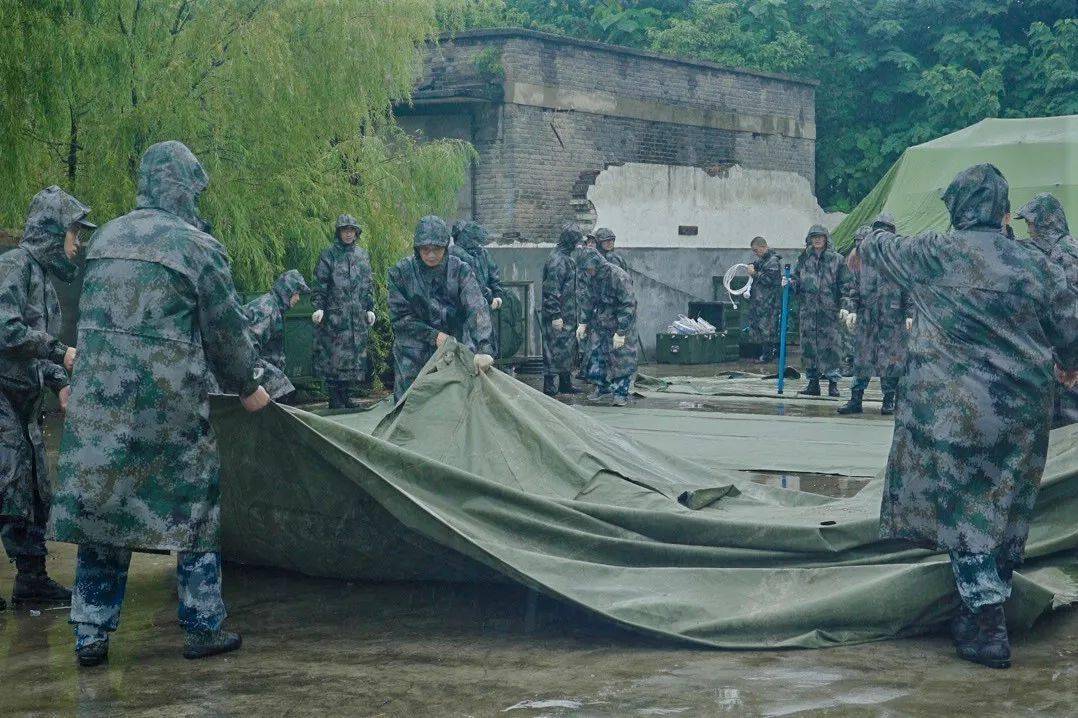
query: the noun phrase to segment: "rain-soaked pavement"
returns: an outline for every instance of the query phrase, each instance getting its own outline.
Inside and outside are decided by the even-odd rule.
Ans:
[[[136,553],[132,565],[121,627],[113,638],[108,666],[77,670],[66,609],[8,610],[0,615],[0,715],[206,715],[511,716],[805,716],[1078,715],[1078,609],[1057,610],[1014,641],[1015,665],[1010,671],[991,671],[955,659],[947,637],[935,636],[813,651],[713,651],[660,642],[625,631],[523,589],[507,586],[396,583],[384,584],[347,583],[227,564],[224,582],[231,626],[244,634],[245,647],[237,653],[191,663],[180,658],[182,637],[175,621],[174,557]],[[758,482],[833,495],[850,495],[865,481],[832,475],[754,474]],[[694,409],[776,414],[804,411],[804,403],[693,397]],[[52,544],[49,565],[54,577],[70,583],[73,567],[72,547]],[[13,570],[0,564],[0,591],[9,594]],[[679,408],[645,399],[635,405]],[[834,404],[813,410],[833,416]],[[885,419],[866,413],[868,422]]]

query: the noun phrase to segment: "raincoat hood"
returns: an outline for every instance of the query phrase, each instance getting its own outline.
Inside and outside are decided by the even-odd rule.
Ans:
[[[970,167],[958,174],[942,196],[950,214],[953,229],[962,230],[977,228],[1001,229],[1004,216],[1009,209],[1008,184],[999,170],[991,164],[985,163]]]
[[[876,217],[871,226],[872,229],[880,229],[895,233],[897,227],[894,215],[888,211],[882,212]]]
[[[423,246],[431,246],[448,247],[451,235],[449,227],[439,216],[429,215],[420,219],[417,225],[414,236],[414,255],[420,264],[420,268],[424,270],[431,270],[446,266],[445,260],[437,267],[429,268],[422,260],[418,249]]]
[[[811,248],[812,244],[812,238],[815,236],[822,236],[826,238],[825,251],[830,247],[830,236],[828,230],[821,225],[812,225],[806,236],[805,241],[806,248]]]
[[[334,238],[340,241],[340,231],[345,228],[353,228],[356,233],[356,242],[362,234],[362,229],[355,218],[348,214],[340,214],[335,225]],[[355,245],[355,241],[351,244]]]
[[[594,239],[597,244],[602,244],[603,242],[616,240],[616,236],[614,232],[608,228],[599,228],[594,234]]]
[[[574,223],[566,223],[562,229],[557,244],[558,248],[570,252],[578,246],[582,241],[584,236],[580,227]]]
[[[878,227],[878,222],[874,222],[872,226],[866,225],[860,225],[855,232],[854,239],[855,247],[859,246],[864,239],[872,233],[874,229],[882,229],[882,227]]]
[[[21,244],[44,269],[65,283],[71,281],[78,272],[78,265],[68,259],[64,251],[65,234],[72,225],[78,224],[91,229],[96,226],[84,219],[91,209],[57,186],[53,185],[37,193],[31,201]]]
[[[469,221],[461,224],[454,234],[455,242],[463,249],[470,252],[474,252],[488,243],[489,235],[486,229],[479,224],[473,221]]]
[[[297,270],[293,269],[285,272],[277,279],[272,290],[275,297],[282,307],[287,309],[289,305],[289,301],[292,295],[296,293],[303,295],[310,293],[310,289],[301,273]]]
[[[167,141],[152,145],[143,155],[139,172],[136,205],[137,209],[157,209],[171,213],[203,231],[209,231],[209,224],[200,215],[198,209],[199,196],[208,187],[209,178],[201,164],[188,147],[177,141]]]
[[[1039,193],[1017,211],[1014,217],[1018,219],[1024,219],[1031,224],[1031,238],[1039,241],[1052,242],[1062,237],[1071,234],[1063,206],[1056,197],[1048,193]]]

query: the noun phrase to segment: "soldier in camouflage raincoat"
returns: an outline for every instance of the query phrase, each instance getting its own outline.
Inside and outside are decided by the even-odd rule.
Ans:
[[[576,224],[570,223],[563,227],[557,244],[545,263],[543,269],[542,300],[540,315],[543,344],[544,382],[543,392],[552,396],[558,393],[579,393],[572,385],[571,373],[577,350],[576,330],[579,320],[578,305],[581,300],[581,288],[578,268],[573,256],[576,247],[583,239],[583,233]]]
[[[1049,193],[1040,193],[1035,196],[1015,213],[1015,218],[1026,220],[1029,228],[1030,240],[1048,259],[1051,264],[1061,267],[1071,287],[1078,287],[1078,241],[1071,235],[1064,210],[1059,200]],[[1078,422],[1078,391],[1057,385],[1053,411],[1053,428]]]
[[[73,262],[78,232],[95,226],[85,219],[90,209],[56,186],[49,187],[33,197],[20,245],[0,256],[0,454],[0,538],[9,557],[18,570],[12,595],[14,603],[69,600],[71,593],[48,578],[45,567],[45,532],[53,491],[47,470],[45,445],[40,420],[45,388],[56,392],[64,408],[70,395],[68,376],[63,367],[65,356],[72,352],[57,338],[61,324],[60,307],[50,277],[66,282],[73,280],[78,268]],[[71,253],[65,252],[65,240],[69,238]],[[0,611],[5,607],[0,597]]]
[[[54,539],[79,544],[71,617],[80,664],[93,665],[107,658],[108,634],[117,627],[132,548],[177,551],[180,621],[186,632],[184,656],[195,657],[239,648],[239,636],[220,629],[226,614],[220,592],[219,456],[209,418],[208,390],[213,372],[225,386],[237,386],[248,411],[261,409],[270,399],[259,384],[258,358],[247,329],[247,320],[233,284],[227,253],[197,212],[197,199],[209,182],[203,167],[185,145],[172,141],[152,145],[142,157],[135,210],[106,224],[94,234],[88,249],[78,328],[78,354],[72,378],[72,393],[61,443],[57,487],[49,528]]]
[[[1008,198],[1008,185],[995,166],[984,164],[961,171],[943,195],[954,229],[946,234],[929,232],[910,238],[879,231],[863,240],[850,263],[874,269],[910,294],[916,311],[891,450],[886,471],[881,514],[881,538],[915,541],[950,553],[964,609],[951,627],[961,657],[1002,668],[1011,660],[1001,605],[1009,595],[1011,571],[1021,563],[1047,450],[1055,361],[1066,371],[1078,369],[1078,298],[1061,268],[1050,263],[1036,248],[1007,238],[1000,229]]]
[[[500,310],[505,296],[499,268],[486,248],[490,236],[485,228],[472,220],[454,224],[453,238],[454,242],[449,252],[469,265],[492,312]],[[494,356],[498,356],[497,327],[493,326],[491,340]],[[496,324],[495,315],[492,315],[492,324]]]
[[[395,376],[394,395],[398,402],[418,376],[424,366],[446,339],[455,338],[484,361],[491,359],[491,317],[488,303],[469,265],[447,251],[450,239],[450,230],[441,218],[431,215],[420,220],[415,231],[413,256],[402,259],[388,272],[388,305],[394,333],[393,355]]]
[[[596,248],[600,254],[606,261],[624,271],[628,272],[629,270],[627,263],[623,257],[615,249],[616,236],[614,232],[608,228],[598,228],[593,234]]]
[[[873,267],[863,267],[854,274],[850,290],[844,300],[842,318],[848,325],[854,327],[854,373],[856,378],[852,388],[850,401],[837,412],[841,414],[861,413],[863,395],[872,376],[880,376],[883,393],[882,415],[894,414],[896,393],[900,377],[904,374],[909,331],[906,326],[912,326],[913,308],[909,293],[883,277]],[[888,212],[884,212],[868,227],[859,228],[855,240],[855,246],[874,229],[895,233],[894,217]]]
[[[263,370],[262,384],[275,400],[291,394],[295,389],[286,374],[286,361],[284,339],[284,321],[287,311],[298,303],[300,296],[309,293],[310,289],[299,271],[293,269],[285,272],[279,277],[271,291],[249,302],[245,307],[252,339],[259,357],[259,365]]]
[[[748,271],[753,280],[749,298],[748,317],[749,338],[753,342],[761,345],[761,354],[757,362],[765,363],[774,359],[778,350],[778,338],[782,299],[782,261],[780,256],[768,247],[766,240],[762,237],[755,237],[749,244],[756,258]]]
[[[605,396],[611,396],[615,405],[623,406],[627,403],[630,386],[637,370],[637,306],[631,278],[628,272],[607,261],[597,249],[585,248],[581,255],[581,268],[588,275],[591,288],[589,303],[581,308],[581,323],[576,338],[581,341],[586,340],[591,352],[587,358],[587,377],[596,386],[596,391],[587,397],[593,401],[599,401]]]
[[[373,276],[368,252],[357,243],[362,230],[352,216],[343,213],[337,220],[334,243],[322,252],[315,270],[315,285],[312,295],[312,303],[315,309],[312,319],[317,326],[312,362],[313,373],[326,382],[330,408],[342,408],[354,406],[349,397],[351,385],[364,379],[367,373],[367,347],[370,326],[375,323]]]
[[[837,398],[841,347],[839,315],[844,295],[849,291],[850,277],[844,258],[830,247],[829,232],[822,225],[813,225],[806,237],[806,250],[799,259],[791,280],[800,302],[799,318],[802,358],[810,384],[798,394],[820,396],[819,378],[826,376],[829,382],[829,395]]]

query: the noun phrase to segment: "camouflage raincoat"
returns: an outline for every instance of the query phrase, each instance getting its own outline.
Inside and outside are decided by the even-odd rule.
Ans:
[[[219,456],[210,422],[207,394],[214,372],[224,386],[236,386],[244,396],[258,389],[257,355],[247,330],[247,319],[233,284],[227,253],[220,243],[200,228],[209,226],[198,215],[197,200],[209,180],[198,160],[183,143],[171,141],[152,145],[142,157],[135,210],[104,225],[93,235],[87,255],[78,327],[78,354],[72,379],[72,394],[60,447],[59,478],[49,529],[55,539],[68,542],[182,551],[216,551],[219,543]]]
[[[849,292],[850,276],[844,257],[831,249],[829,233],[821,225],[813,225],[806,238],[806,249],[799,259],[792,277],[793,287],[799,298],[799,319],[802,360],[809,376],[824,374],[840,367],[842,346],[838,316],[844,296]],[[821,234],[828,238],[823,252],[817,254],[811,245],[811,236]]]
[[[245,307],[252,339],[259,357],[259,365],[263,370],[263,385],[273,398],[277,399],[294,391],[294,387],[286,375],[286,361],[284,341],[284,321],[293,294],[306,294],[311,291],[299,270],[288,270],[279,277],[271,291],[249,302]]]
[[[762,257],[756,258],[752,265],[756,271],[750,291],[748,311],[749,339],[766,347],[778,345],[779,324],[782,302],[782,258],[770,248]]]
[[[628,265],[624,258],[614,248],[608,251],[603,249],[602,244],[607,241],[616,240],[616,236],[614,232],[607,228],[599,228],[594,234],[594,239],[596,244],[596,248],[600,255],[608,262],[625,271],[629,271]]]
[[[908,238],[877,231],[861,242],[861,262],[910,293],[917,315],[910,341],[907,370],[899,386],[905,400],[898,404],[894,437],[886,471],[881,516],[881,537],[916,541],[961,554],[996,554],[1002,564],[1020,564],[1046,455],[1053,384],[1053,352],[1065,370],[1078,368],[1078,298],[1061,270],[1030,245],[1009,239],[1000,230],[1008,199],[1008,184],[993,165],[978,165],[960,173],[943,195],[954,229],[946,234],[931,232]]]
[[[449,252],[468,264],[472,271],[488,304],[495,298],[504,298],[504,291],[501,282],[500,271],[486,247],[489,237],[488,231],[476,222],[469,221],[462,224],[459,230],[454,236],[455,241]]]
[[[1047,193],[1039,193],[1015,213],[1015,218],[1028,220],[1031,228],[1030,240],[1047,258],[1051,264],[1061,267],[1071,287],[1078,287],[1078,241],[1071,235],[1064,210],[1058,199]],[[1055,426],[1078,423],[1078,389],[1068,389],[1056,384]]]
[[[322,322],[316,327],[312,366],[313,373],[327,381],[347,382],[364,380],[367,372],[367,348],[370,325],[366,313],[374,310],[374,287],[372,271],[368,251],[358,244],[361,230],[353,217],[346,214],[338,217],[333,244],[322,252],[315,270],[315,284],[312,294],[312,303],[315,309],[324,311]],[[356,240],[350,245],[339,240],[340,230],[349,226],[356,230]]]
[[[623,378],[635,375],[637,368],[637,304],[630,275],[619,267],[607,261],[598,249],[583,249],[581,269],[594,269],[596,273],[590,277],[591,290],[589,303],[581,308],[581,321],[588,326],[589,366],[589,377],[591,365],[598,360],[605,367],[607,383],[613,383]],[[622,335],[626,340],[624,346],[618,349],[613,348],[612,340],[615,333]]]
[[[58,187],[52,186],[38,193],[32,200],[21,244],[0,256],[0,455],[0,518],[23,520],[44,526],[52,499],[52,486],[48,478],[44,440],[39,422],[43,392],[46,387],[57,393],[69,384],[62,363],[67,347],[57,338],[60,328],[60,307],[49,274],[71,280],[75,267],[63,253],[64,235],[70,226],[84,219],[89,209]]]
[[[578,304],[581,300],[581,290],[577,267],[572,253],[583,237],[580,228],[574,224],[568,224],[562,229],[557,246],[548,258],[543,268],[542,301],[540,314],[543,345],[544,373],[550,376],[571,371],[576,356],[577,346],[575,331],[579,319]],[[555,329],[551,323],[559,318],[565,323],[560,331]]]
[[[430,245],[448,247],[449,230],[444,221],[432,215],[419,220],[414,239],[414,255],[401,260],[388,272],[388,306],[394,333],[393,355],[395,375],[394,396],[399,401],[437,348],[436,339],[439,332],[452,336],[473,352],[491,354],[491,317],[489,306],[469,265],[448,252],[440,265],[430,268],[420,258],[419,247]]]
[[[860,377],[900,378],[904,372],[909,333],[905,326],[906,319],[913,317],[913,307],[910,294],[869,266],[863,266],[859,272],[853,273],[849,291],[844,300],[844,308],[857,315],[854,331],[854,375]],[[858,229],[858,243],[871,232],[871,228],[866,226]]]

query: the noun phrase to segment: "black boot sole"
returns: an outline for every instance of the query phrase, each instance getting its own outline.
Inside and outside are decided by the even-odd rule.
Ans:
[[[963,651],[962,647],[956,645],[956,655],[961,659],[976,664],[985,666],[994,669],[1003,670],[1011,668],[1011,659],[1004,660],[980,658],[973,654],[972,655]]]
[[[242,646],[242,638],[233,645],[226,645],[210,647],[189,649],[185,648],[183,652],[183,658],[190,660],[196,660],[239,650]]]
[[[106,650],[101,654],[96,654],[84,656],[76,652],[77,663],[81,667],[93,667],[108,662],[108,651],[106,646]]]
[[[863,408],[851,409],[847,409],[844,407],[837,410],[837,414],[842,415],[863,414]]]

